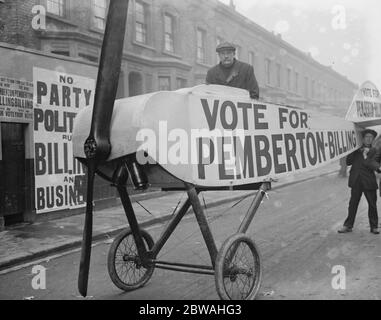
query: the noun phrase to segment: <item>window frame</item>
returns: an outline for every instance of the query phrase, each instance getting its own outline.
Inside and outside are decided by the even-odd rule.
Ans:
[[[206,45],[207,31],[204,29],[200,27],[197,27],[196,32],[196,58],[198,63],[205,64],[207,63],[207,50]],[[202,46],[203,47],[199,47],[199,31],[202,36],[201,42]],[[202,53],[203,57],[201,57],[200,58],[199,53]]]
[[[169,75],[159,75],[158,78],[158,90],[161,91],[171,91],[171,76]],[[162,89],[160,81],[162,79],[167,79],[168,81],[168,89]]]
[[[224,42],[224,38],[220,36],[216,36],[216,42],[215,40],[216,47],[214,48],[217,48],[220,44]],[[220,61],[219,55],[217,51],[216,53],[215,51],[216,63],[219,63]]]
[[[91,24],[95,29],[104,31],[106,26],[107,15],[108,7],[109,3],[108,0],[103,0],[105,4],[105,7],[98,6],[96,3],[97,0],[92,0],[92,7]],[[104,9],[104,17],[101,16],[97,14],[97,8]],[[103,22],[103,26],[98,25],[97,21],[101,21]]]
[[[67,6],[67,1],[65,0],[46,0],[46,12],[51,15],[62,18],[67,18],[68,13]],[[49,4],[52,3],[53,3],[58,5],[58,13],[50,11],[49,10]],[[61,4],[62,1],[62,14],[60,14]]]
[[[235,53],[235,57],[238,61],[239,60],[242,58],[242,54],[243,50],[241,46],[239,45],[235,45],[236,49]]]
[[[272,81],[271,72],[271,59],[269,58],[265,58],[265,81],[266,85],[271,86],[271,79]]]
[[[172,14],[168,12],[164,12],[163,18],[164,24],[164,51],[168,52],[173,54],[176,53],[176,32],[175,34],[176,26],[176,17]],[[167,29],[166,18],[169,18],[171,22],[171,33],[167,32]],[[169,36],[170,44],[172,46],[169,50],[167,47],[167,36]]]
[[[250,50],[248,54],[248,62],[251,66],[255,67],[255,60],[256,60],[255,58],[256,56],[254,51]]]
[[[148,5],[145,1],[141,0],[137,0],[135,1],[134,10],[134,41],[139,44],[148,45],[149,43],[149,22]],[[143,21],[138,21],[137,6],[141,5],[143,9]],[[138,24],[142,26],[142,28],[141,33],[144,41],[141,41],[138,37],[138,27],[137,29]]]
[[[83,52],[79,52],[78,54],[78,58],[80,58],[88,62],[90,62],[98,64],[99,62],[99,57]]]
[[[276,86],[279,88],[283,87],[282,86],[282,68],[281,63],[277,62],[275,66],[276,68],[276,75],[275,73],[276,77]]]
[[[188,86],[188,80],[186,78],[182,77],[178,77],[180,76],[176,77],[176,89],[180,89],[185,88]],[[179,87],[179,82],[183,82],[182,83]]]
[[[310,98],[309,93],[310,93],[309,90],[309,78],[310,77],[306,76],[304,78],[304,95],[306,99]]]
[[[288,67],[287,70],[287,89],[290,93],[292,90],[292,68]]]
[[[63,56],[70,57],[70,50],[53,50],[55,49],[48,51],[52,54],[59,55]]]

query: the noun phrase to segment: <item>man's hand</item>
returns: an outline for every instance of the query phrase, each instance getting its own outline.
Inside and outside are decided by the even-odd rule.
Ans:
[[[367,159],[367,156],[369,152],[370,148],[364,147],[362,150],[363,155],[364,159]]]

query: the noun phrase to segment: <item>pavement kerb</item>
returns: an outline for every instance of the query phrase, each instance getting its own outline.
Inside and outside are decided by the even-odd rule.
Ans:
[[[82,242],[82,238],[74,240],[72,242],[58,246],[39,251],[39,252],[28,254],[24,256],[12,259],[4,262],[0,262],[0,271],[28,262],[35,260],[44,258],[57,253],[79,248]],[[113,228],[104,231],[94,235],[92,239],[93,243],[107,239],[115,236],[122,231],[126,229],[126,225],[121,227]],[[299,180],[284,183],[272,188],[272,190],[277,190],[289,186],[315,179],[316,178],[327,176],[337,172],[337,169],[318,175]],[[139,223],[140,227],[146,228],[156,224],[163,223],[171,219],[171,214],[166,215]],[[219,200],[208,202],[208,208],[216,207],[229,202],[237,201],[242,198],[242,195],[233,196],[235,195]],[[187,214],[188,215],[193,212],[192,207]]]

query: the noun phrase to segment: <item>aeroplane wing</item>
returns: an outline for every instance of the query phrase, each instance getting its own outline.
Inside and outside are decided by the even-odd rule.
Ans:
[[[219,187],[242,185],[267,181],[298,172],[305,172],[336,160],[347,155],[361,146],[360,129],[352,122],[337,117],[260,102],[249,98],[246,90],[214,85],[201,85],[195,87],[169,92],[159,92],[118,100],[115,104],[111,125],[111,141],[112,149],[108,160],[118,159],[137,152],[139,162],[157,163],[178,179],[200,186]],[[90,127],[92,108],[85,108],[78,115],[75,121],[73,136],[74,157],[85,158],[83,147]]]

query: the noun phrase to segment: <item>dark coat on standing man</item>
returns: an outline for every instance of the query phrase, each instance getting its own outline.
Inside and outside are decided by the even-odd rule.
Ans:
[[[228,68],[224,67],[221,63],[215,66],[208,71],[206,79],[206,84],[213,84],[222,85],[244,89],[248,90],[251,98],[255,99],[259,99],[259,89],[257,81],[254,72],[253,66],[235,59],[234,64]]]
[[[375,173],[378,169],[380,165],[379,160],[379,153],[377,149],[372,147],[369,151],[365,160],[361,149],[356,150],[348,156],[347,155],[346,164],[351,167],[348,183],[349,187],[353,188],[361,182],[364,190],[374,190],[378,189]]]

